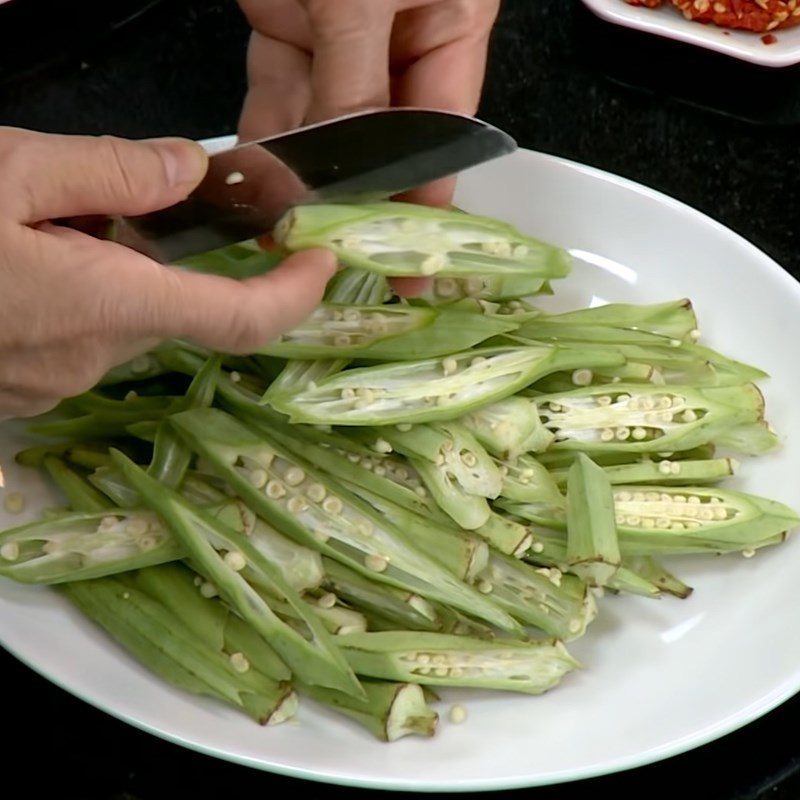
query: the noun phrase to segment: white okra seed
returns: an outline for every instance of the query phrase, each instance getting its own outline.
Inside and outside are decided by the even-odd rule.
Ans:
[[[306,476],[304,470],[296,466],[291,466],[286,472],[284,476],[285,483],[291,486],[298,486],[305,480]]]
[[[593,378],[593,374],[591,370],[586,368],[583,368],[573,371],[571,378],[573,384],[577,386],[587,386],[591,384]]]
[[[243,173],[239,171],[234,171],[226,176],[225,181],[226,185],[235,185],[241,183],[245,180]]]
[[[200,587],[200,592],[202,596],[209,599],[214,597],[219,593],[216,587],[212,582],[204,581]]]
[[[277,480],[270,480],[266,486],[266,495],[272,499],[278,499],[282,497],[286,494],[286,489],[282,482]]]
[[[16,561],[19,556],[19,544],[13,541],[12,542],[8,542],[0,546],[0,557],[7,561]]]
[[[388,454],[393,452],[392,446],[385,438],[379,437],[374,444],[373,448],[376,452],[384,454]]]
[[[246,565],[246,560],[242,553],[235,551],[230,551],[225,554],[223,561],[233,570],[238,572],[244,569]]]
[[[328,592],[319,597],[317,601],[317,605],[322,608],[328,609],[332,608],[336,605],[337,599],[336,595],[332,593]]]
[[[240,652],[232,653],[229,658],[230,663],[234,670],[240,673],[246,673],[250,668],[250,663],[244,654]]]
[[[388,566],[389,561],[386,557],[376,554],[370,554],[365,557],[364,562],[365,566],[369,569],[376,572],[384,572]]]
[[[321,483],[313,483],[308,488],[305,495],[313,502],[318,503],[322,502],[325,498],[327,494],[326,488]]]
[[[261,489],[268,483],[268,475],[265,469],[258,468],[249,472],[248,477],[249,482],[256,488]]]
[[[335,515],[341,514],[343,510],[343,502],[337,497],[332,495],[325,498],[322,505],[324,511],[330,514]]]
[[[241,382],[242,378],[241,374],[237,371],[232,371],[229,376],[231,381],[235,383],[237,383]]]

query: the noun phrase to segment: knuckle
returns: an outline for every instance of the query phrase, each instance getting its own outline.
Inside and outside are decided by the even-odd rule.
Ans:
[[[100,136],[97,140],[100,149],[99,160],[104,169],[98,171],[98,176],[107,181],[113,194],[123,193],[126,197],[138,199],[149,192],[147,188],[149,181],[140,180],[141,173],[139,167],[131,157],[134,151],[128,148],[129,144],[124,140],[111,136]]]

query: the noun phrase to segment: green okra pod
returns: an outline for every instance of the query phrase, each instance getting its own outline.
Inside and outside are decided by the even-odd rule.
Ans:
[[[362,725],[380,741],[391,742],[408,735],[433,736],[438,722],[438,714],[428,706],[423,689],[417,684],[367,680],[361,682],[367,696],[367,700],[358,700],[338,692],[302,684],[299,688],[302,694],[354,720]]]
[[[597,465],[582,453],[569,470],[567,485],[567,562],[575,573],[592,586],[605,586],[617,571],[621,563],[621,558],[616,526],[614,500],[610,483],[602,468]]]
[[[363,205],[304,205],[293,208],[277,223],[274,233],[277,242],[291,251],[313,247],[324,247],[332,250],[343,264],[389,276],[454,276],[491,274],[518,275],[548,279],[567,276],[571,260],[565,251],[522,234],[509,224],[490,219],[444,209],[394,202],[380,202]]]
[[[578,666],[561,642],[552,640],[521,642],[513,640],[484,640],[438,633],[385,631],[347,635],[339,638],[340,645],[354,670],[365,677],[416,683],[433,686],[453,686],[494,689],[539,695],[558,684],[563,676]]]
[[[243,535],[221,523],[202,509],[192,507],[177,493],[159,483],[121,454],[113,451],[114,461],[152,509],[160,514],[177,540],[183,544],[197,569],[215,585],[224,599],[273,646],[294,673],[306,681],[357,695],[362,694],[360,686],[322,624],[269,559]],[[247,575],[254,575],[260,584],[268,584],[271,591],[291,606],[313,635],[309,641],[281,621],[248,582]],[[176,416],[211,411],[207,409],[196,409]]]

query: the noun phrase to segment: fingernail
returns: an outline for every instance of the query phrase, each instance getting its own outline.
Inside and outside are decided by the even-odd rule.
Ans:
[[[174,138],[147,139],[148,144],[156,151],[162,160],[168,185],[172,187],[177,187],[191,184],[193,186],[200,182],[207,169],[208,159],[207,154],[201,146],[189,140]]]

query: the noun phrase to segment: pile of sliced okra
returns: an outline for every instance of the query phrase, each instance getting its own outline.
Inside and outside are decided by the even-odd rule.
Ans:
[[[567,255],[502,223],[457,212],[386,203],[363,206],[314,206],[291,211],[275,232],[283,252],[319,245],[334,249],[343,266],[311,318],[248,357],[223,357],[176,340],[113,370],[93,391],[67,401],[30,431],[48,440],[17,455],[19,463],[45,469],[61,489],[69,508],[48,510],[40,521],[0,533],[0,575],[23,582],[56,585],[74,604],[162,678],[184,689],[229,703],[266,725],[291,718],[301,695],[339,711],[384,740],[434,733],[436,688],[454,686],[538,694],[555,686],[578,665],[564,644],[585,634],[604,592],[687,597],[692,590],[657,561],[671,554],[743,553],[782,541],[799,517],[784,504],[718,487],[737,468],[729,453],[760,455],[777,446],[755,382],[765,374],[699,344],[696,315],[686,299],[651,305],[616,304],[549,315],[535,301],[570,270]],[[240,277],[264,271],[275,258],[246,243],[190,260],[185,266]],[[403,302],[392,295],[386,276],[429,275],[434,279],[421,297]]]

